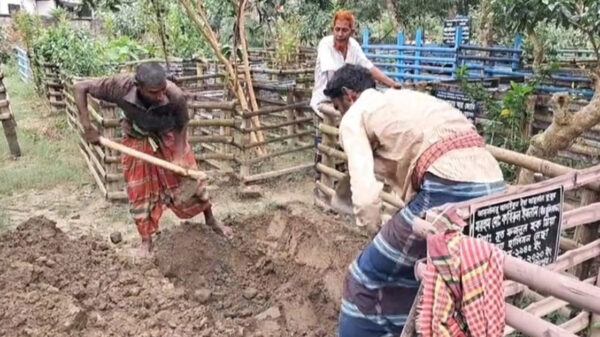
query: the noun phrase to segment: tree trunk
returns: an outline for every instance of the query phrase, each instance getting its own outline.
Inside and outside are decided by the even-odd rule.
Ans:
[[[481,15],[479,25],[480,37],[480,41],[484,47],[491,45],[493,38],[493,21],[492,0],[482,0],[480,7]]]
[[[574,113],[568,112],[569,104],[569,98],[568,94],[562,93],[554,94],[552,98],[552,102],[554,106],[553,113],[553,120],[549,127],[542,133],[532,137],[527,153],[529,155],[545,159],[551,159],[555,157],[559,151],[567,149],[572,145],[576,138],[596,125],[600,122],[600,67],[593,70],[591,75],[594,82],[595,91],[594,95],[589,103],[578,111]],[[518,184],[520,185],[534,183],[533,172],[528,170],[522,169],[519,175]]]
[[[544,59],[544,49],[542,41],[541,42],[533,27],[527,31],[528,37],[531,41],[533,45],[533,70],[534,74],[538,74],[540,70],[540,67]]]
[[[397,32],[399,28],[399,23],[396,17],[396,8],[393,0],[387,0],[385,1],[386,9],[387,9],[389,13],[391,13],[390,17],[392,20],[394,28],[394,31]]]

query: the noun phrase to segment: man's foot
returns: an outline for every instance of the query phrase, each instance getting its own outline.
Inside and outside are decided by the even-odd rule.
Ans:
[[[152,250],[153,246],[152,239],[151,237],[149,238],[142,238],[142,241],[140,245],[139,252],[139,257],[144,258],[148,258],[152,257]]]
[[[206,224],[215,231],[215,232],[229,240],[233,238],[233,231],[231,227],[227,226],[224,225],[220,223],[213,217],[212,218],[206,219]]]

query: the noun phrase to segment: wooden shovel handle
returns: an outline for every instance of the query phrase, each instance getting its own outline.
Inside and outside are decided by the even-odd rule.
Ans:
[[[183,176],[191,177],[197,180],[206,180],[208,177],[204,172],[192,169],[187,169],[167,161],[142,152],[136,150],[101,136],[100,139],[100,144],[112,149],[128,155],[171,171]]]

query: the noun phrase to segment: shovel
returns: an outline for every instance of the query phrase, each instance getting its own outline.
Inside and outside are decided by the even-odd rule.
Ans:
[[[175,198],[182,200],[188,200],[196,194],[200,184],[203,184],[209,177],[202,171],[191,169],[187,169],[167,161],[139,151],[110,140],[101,136],[99,140],[100,144],[107,147],[125,154],[166,169],[185,177],[181,182],[178,194]]]
[[[330,204],[333,209],[339,213],[353,215],[352,192],[350,186],[350,177],[347,173],[343,178],[339,180],[334,194],[331,198]]]

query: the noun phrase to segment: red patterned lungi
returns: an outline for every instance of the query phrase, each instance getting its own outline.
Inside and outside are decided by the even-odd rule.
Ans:
[[[177,195],[182,177],[175,173],[131,156],[123,155],[122,160],[124,175],[127,186],[127,193],[130,204],[130,211],[142,238],[147,238],[157,231],[159,221],[163,213],[163,207],[167,206],[180,218],[190,218],[203,212],[211,206],[210,201],[203,201],[196,197],[183,201],[176,201],[175,195]],[[143,138],[123,137],[122,144],[138,151],[172,162],[175,145],[175,137],[173,132],[161,135],[161,140],[158,148],[155,153],[148,137]],[[193,153],[188,143],[186,141],[184,159],[191,168],[197,168]]]

